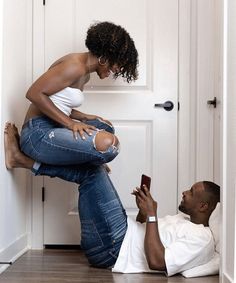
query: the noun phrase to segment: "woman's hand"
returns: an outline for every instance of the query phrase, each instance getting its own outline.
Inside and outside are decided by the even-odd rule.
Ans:
[[[77,139],[78,139],[78,133],[83,140],[86,139],[85,134],[86,133],[88,135],[92,135],[92,131],[97,129],[94,126],[88,125],[82,122],[71,121],[73,122],[67,127],[71,130],[72,130],[74,138]]]

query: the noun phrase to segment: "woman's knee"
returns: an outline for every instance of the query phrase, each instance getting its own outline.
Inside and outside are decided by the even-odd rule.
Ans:
[[[99,131],[96,135],[94,141],[94,145],[97,151],[104,152],[105,152],[111,147],[109,146],[113,146],[117,148],[119,147],[119,141],[117,137],[115,135],[105,131]]]
[[[104,130],[113,134],[115,133],[115,130],[111,122],[107,120],[102,120],[98,118],[97,118],[93,120],[86,121],[86,125],[87,124],[94,126],[98,129],[100,130]]]
[[[109,121],[100,121],[103,123],[103,127],[102,128],[106,131],[112,134],[116,133],[115,132],[115,130],[111,122]]]

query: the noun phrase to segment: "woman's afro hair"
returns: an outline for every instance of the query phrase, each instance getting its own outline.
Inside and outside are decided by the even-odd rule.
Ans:
[[[117,64],[120,68],[120,72],[114,74],[114,78],[121,76],[126,79],[128,83],[137,79],[138,75],[137,69],[138,61],[138,54],[133,40],[125,29],[118,25],[116,25],[110,22],[99,22],[90,26],[87,32],[87,36],[85,42],[86,46],[92,54],[98,57],[103,57],[108,61],[110,66]]]

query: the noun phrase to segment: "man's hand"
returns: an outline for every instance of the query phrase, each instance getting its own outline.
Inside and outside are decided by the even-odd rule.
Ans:
[[[157,212],[157,203],[152,197],[149,191],[145,185],[144,185],[142,189],[137,187],[137,188],[133,190],[132,194],[135,195],[136,199],[136,204],[140,211],[139,213],[146,218],[148,216],[146,215],[152,216],[156,216]]]

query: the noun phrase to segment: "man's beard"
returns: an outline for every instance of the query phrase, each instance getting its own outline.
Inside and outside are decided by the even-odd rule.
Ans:
[[[184,213],[186,213],[186,209],[185,208],[181,203],[178,208],[179,210],[180,211]]]

